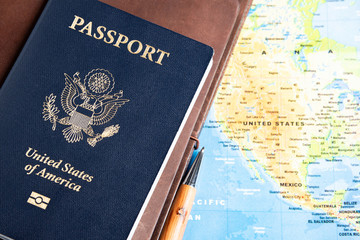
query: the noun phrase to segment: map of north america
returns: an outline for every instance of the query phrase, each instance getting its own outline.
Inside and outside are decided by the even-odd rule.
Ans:
[[[356,1],[273,1],[255,0],[239,37],[201,136],[202,139],[217,138],[212,142],[207,143],[218,150],[210,152],[209,161],[218,161],[208,165],[216,168],[220,177],[226,177],[226,180],[216,180],[205,174],[201,179],[212,182],[219,194],[199,194],[198,199],[202,200],[211,198],[221,200],[220,193],[226,195],[226,204],[207,207],[195,203],[194,212],[204,216],[209,211],[225,211],[227,224],[223,237],[210,239],[281,239],[298,239],[290,234],[299,232],[299,239],[354,239],[360,236],[360,56],[360,4]],[[258,208],[263,215],[259,217],[255,205],[269,197],[279,203],[279,207]],[[230,221],[229,211],[235,216],[236,212],[247,215],[242,218],[246,226],[236,228]],[[247,175],[238,176],[234,166],[246,171]],[[283,219],[277,234],[278,223],[271,224],[271,219]],[[252,205],[243,206],[244,201],[251,201]],[[227,185],[226,190],[222,189],[221,182]],[[288,221],[292,216],[297,219]],[[192,236],[188,230],[186,236]]]

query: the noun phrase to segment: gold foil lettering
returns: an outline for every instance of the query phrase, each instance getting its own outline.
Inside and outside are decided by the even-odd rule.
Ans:
[[[75,27],[76,26],[81,26],[85,23],[84,19],[80,17],[75,15],[74,21],[73,22],[71,26],[68,27],[74,30],[76,30]]]
[[[57,183],[61,183],[59,182],[63,179],[61,177],[57,177],[54,182]]]
[[[88,180],[86,181],[91,182],[93,180],[93,176],[89,176]]]
[[[79,192],[82,186],[72,182],[71,177],[67,180],[52,173],[48,172],[46,168],[44,168],[39,171],[35,173],[35,170],[39,168],[40,164],[33,165],[31,164],[27,164],[24,169],[27,175],[31,175],[32,173],[47,180],[63,186],[72,190]],[[42,163],[45,165],[51,166],[52,168],[57,169],[62,165],[63,160],[56,161],[51,159],[47,154],[41,154],[35,149],[28,147],[28,148],[25,154],[26,157]],[[77,177],[82,180],[87,182],[91,182],[93,180],[93,176],[91,176],[83,171],[78,170],[73,167],[70,163],[65,163],[61,169],[61,171],[73,176]]]
[[[120,44],[125,45],[128,52],[135,55],[140,54],[141,58],[154,62],[154,58],[158,57],[155,63],[162,65],[165,56],[169,59],[170,53],[145,43],[144,44],[139,40],[130,40],[129,42],[129,37],[125,35],[114,30],[109,30],[104,26],[100,26],[96,27],[96,31],[94,34],[92,33],[93,23],[94,22],[90,21],[84,26],[86,21],[82,18],[74,14],[74,18],[72,24],[68,27],[71,29],[76,30],[93,38],[97,40],[103,40],[106,44],[111,44],[115,47],[120,48]],[[80,30],[76,29],[77,26],[83,26]],[[29,156],[32,152],[29,149]],[[146,45],[145,49],[144,49],[143,45]]]
[[[158,49],[156,53],[162,52],[161,53],[157,61],[156,62],[157,64],[162,65],[162,61],[164,56],[166,55],[168,58],[170,55],[171,54],[162,50]]]
[[[56,177],[57,176],[50,173],[46,173],[45,178],[51,181],[55,181]]]
[[[112,44],[114,41],[114,37],[116,35],[116,31],[112,30],[109,30],[107,33],[107,35],[109,39],[110,40],[106,40],[106,38],[104,38],[104,42],[110,44]],[[112,35],[113,32],[114,36]]]
[[[133,40],[129,42],[127,48],[129,52],[133,54],[137,54],[140,53],[143,47],[142,43],[140,41],[136,40]],[[136,43],[134,42],[138,43],[138,47],[136,51],[132,51],[132,47],[133,43]]]
[[[147,44],[146,43],[146,47],[142,55],[141,56],[142,58],[149,59],[151,61],[153,61],[152,57],[152,53],[153,55],[156,51],[157,50],[153,47]],[[148,55],[148,58],[145,56]]]
[[[92,22],[89,22],[85,27],[80,30],[79,31],[79,32],[84,33],[85,29],[87,31],[86,35],[91,36],[92,36]]]
[[[126,44],[128,41],[129,40],[127,36],[124,35],[119,33],[119,36],[115,44],[113,45],[116,47],[120,48],[119,44]]]
[[[102,31],[106,31],[106,27],[104,26],[101,26],[97,27],[97,32],[99,35],[97,36],[95,32],[93,36],[95,39],[101,40],[104,36],[104,32]]]

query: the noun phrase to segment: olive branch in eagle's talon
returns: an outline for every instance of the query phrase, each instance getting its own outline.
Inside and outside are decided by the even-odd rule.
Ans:
[[[45,101],[43,104],[43,117],[44,121],[49,121],[53,124],[52,129],[54,132],[56,128],[56,123],[58,119],[58,117],[57,115],[59,112],[58,108],[56,107],[54,103],[55,103],[56,96],[52,95],[54,94],[52,93],[48,96],[46,96]]]

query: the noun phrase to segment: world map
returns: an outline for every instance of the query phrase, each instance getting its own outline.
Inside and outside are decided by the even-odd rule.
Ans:
[[[360,1],[348,0],[318,0],[314,1],[254,0],[244,25],[200,136],[200,142],[206,149],[197,185],[198,190],[184,238],[188,240],[201,239],[260,239],[264,240],[325,239],[360,239],[360,30]]]

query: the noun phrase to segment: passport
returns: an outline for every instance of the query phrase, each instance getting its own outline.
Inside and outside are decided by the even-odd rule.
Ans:
[[[99,2],[87,0],[50,0],[0,91],[0,212],[0,235],[15,239],[39,240],[48,239],[131,239],[156,184],[165,166],[211,66],[213,50],[208,46]]]

